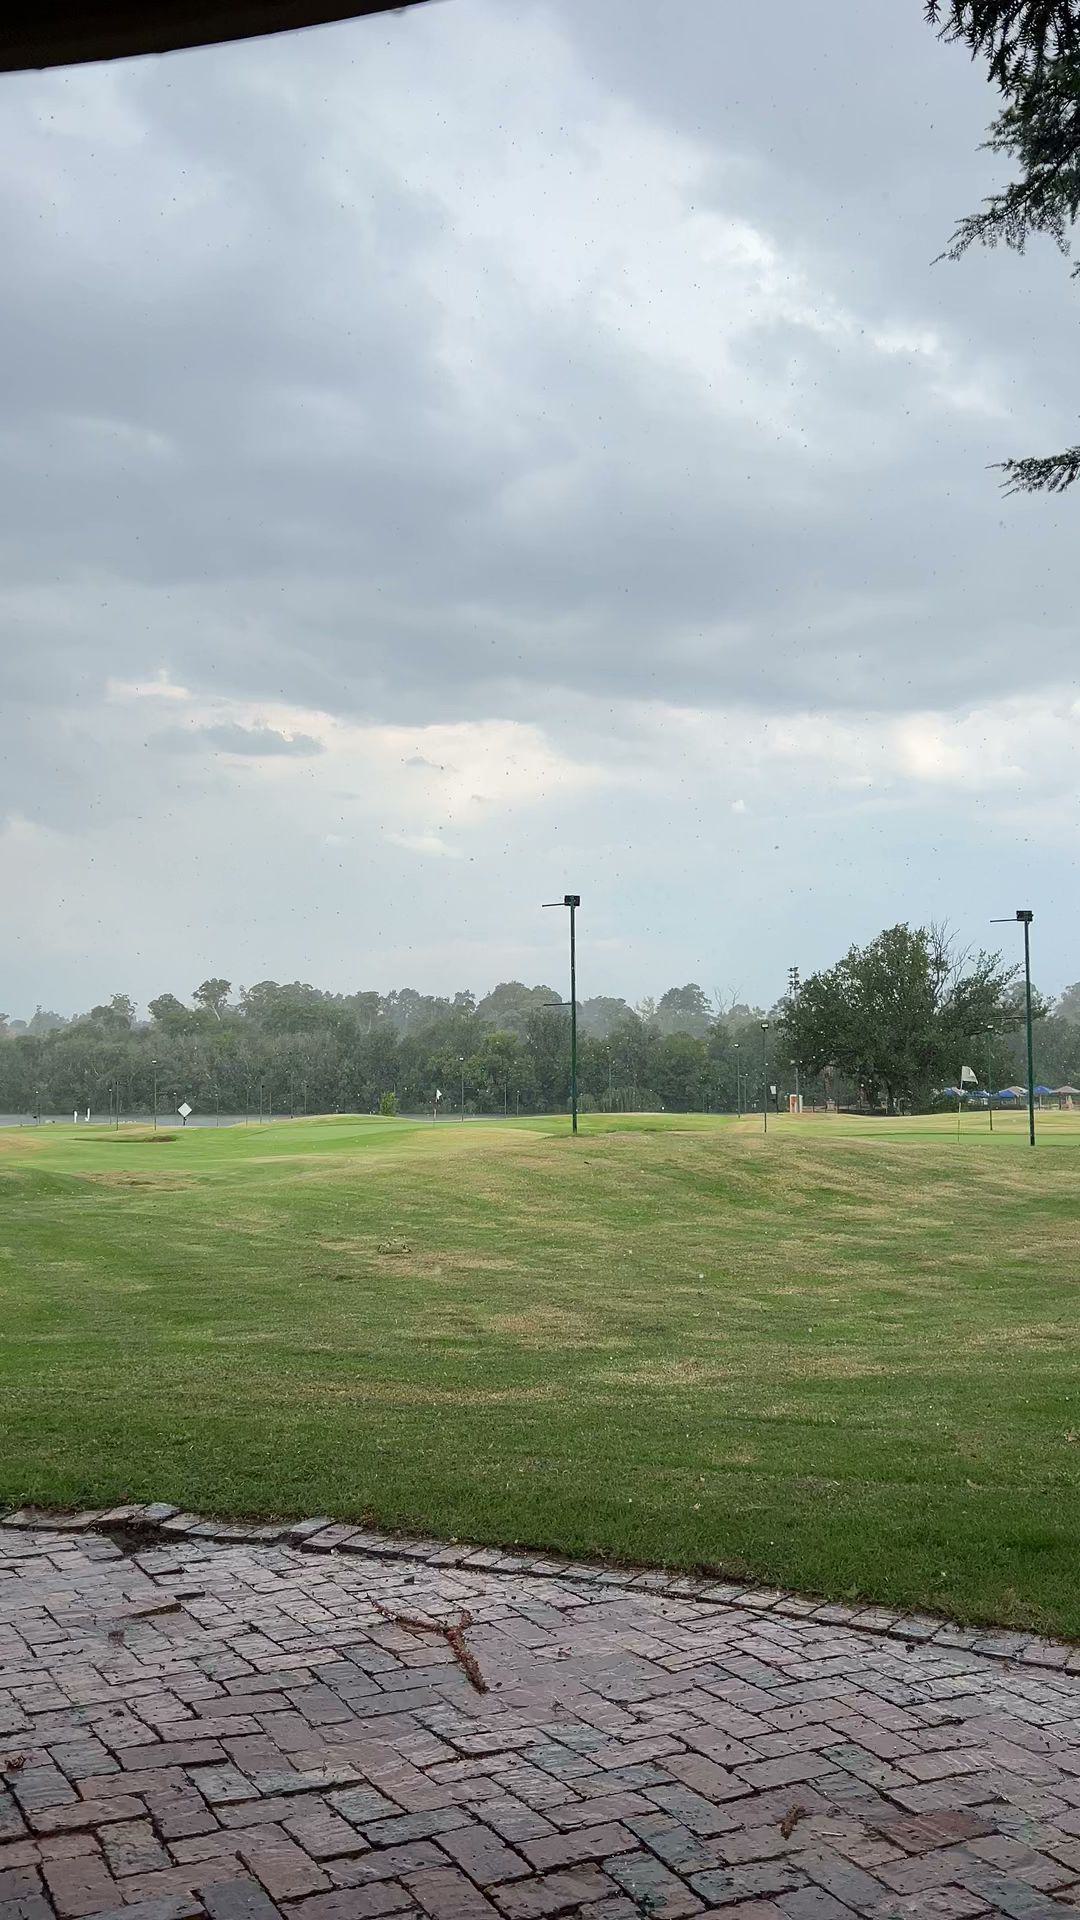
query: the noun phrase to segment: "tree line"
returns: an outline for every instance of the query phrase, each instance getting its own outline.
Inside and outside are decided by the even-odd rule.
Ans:
[[[0,1109],[10,1113],[86,1111],[96,1114],[149,1112],[156,1095],[162,1113],[186,1101],[200,1113],[370,1111],[385,1102],[403,1113],[428,1109],[441,1090],[443,1110],[487,1114],[551,1111],[566,1105],[569,1076],[569,1017],[555,988],[506,981],[479,1000],[468,990],[444,998],[414,991],[331,993],[306,983],[262,981],[235,994],[227,978],[203,981],[187,1002],[168,992],[149,1002],[149,1018],[141,1021],[130,997],[122,993],[70,1020],[40,1008],[29,1021],[5,1020],[0,1039]],[[721,1110],[741,1099],[748,1045],[740,1065],[741,1037],[762,1017],[758,1009],[738,1005],[719,1012],[700,987],[690,983],[632,1007],[623,999],[600,996],[579,1003],[579,1080],[583,1102],[598,1110],[657,1106]]]
[[[39,1008],[30,1020],[0,1020],[0,1110],[14,1114],[85,1112],[121,1115],[173,1110],[184,1100],[200,1113],[427,1110],[441,1090],[443,1110],[491,1114],[561,1110],[568,1100],[569,1019],[555,988],[506,981],[478,1000],[469,990],[444,998],[406,989],[333,993],[302,982],[262,981],[235,993],[227,978],[204,980],[186,1001],[168,992],[150,1001],[146,1020],[122,992],[73,1019]],[[897,926],[800,983],[766,1011],[744,1003],[722,1005],[693,982],[632,1006],[624,999],[599,995],[579,1003],[579,1089],[585,1110],[665,1109],[731,1111],[781,1099],[798,1081],[807,1101],[898,1110],[928,1108],[967,1063],[997,1086],[1024,1082],[1022,1009],[1016,972],[996,954],[964,954],[940,929]],[[1038,998],[1037,1080],[1080,1084],[1080,983],[1052,1006]]]

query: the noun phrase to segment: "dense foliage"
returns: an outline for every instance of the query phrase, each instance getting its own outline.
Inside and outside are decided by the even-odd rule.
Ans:
[[[336,994],[299,982],[262,981],[235,993],[227,978],[203,981],[186,1002],[170,992],[151,999],[146,1021],[124,993],[72,1019],[39,1008],[30,1021],[0,1019],[0,1112],[148,1113],[156,1088],[162,1113],[187,1100],[198,1113],[318,1112],[428,1109],[441,1089],[443,1111],[489,1114],[561,1110],[568,1102],[569,1024],[555,988],[504,981],[478,1001],[469,991],[444,998],[404,989]],[[599,996],[580,1002],[579,1087],[586,1110],[730,1110],[760,1106],[764,1086],[777,1086],[779,1100],[799,1081],[810,1101],[925,1106],[969,1057],[983,1079],[988,1026],[993,1026],[992,1077],[999,1086],[1025,1079],[1014,978],[994,955],[965,960],[937,932],[899,927],[850,954],[769,1012],[743,1004],[719,1007],[693,982],[632,1007],[621,997]],[[1038,1027],[1037,1078],[1080,1085],[1080,991],[1071,987]]]
[[[972,245],[1005,246],[1022,253],[1031,237],[1045,234],[1066,254],[1080,204],[1080,0],[926,0],[927,18],[949,39],[965,43],[973,57],[984,57],[1005,104],[988,131],[987,148],[1012,162],[1016,177],[1002,190],[990,195],[978,212],[960,220],[945,255],[956,260]],[[1080,444],[1055,454],[1007,460],[1002,465],[1011,491],[1061,491],[1080,477]]]
[[[869,1103],[892,1111],[929,1105],[936,1089],[955,1081],[971,1053],[983,1054],[985,1036],[1011,1034],[1019,1025],[1021,1010],[1016,991],[1016,970],[1004,968],[999,954],[959,955],[940,929],[898,926],[885,930],[864,948],[854,946],[832,969],[813,975],[785,1002],[783,1024],[793,1052],[813,1071],[836,1070],[855,1082]]]
[[[262,981],[232,997],[231,983],[218,977],[200,984],[188,1004],[169,992],[150,1000],[148,1022],[139,1022],[132,1001],[122,993],[70,1022],[40,1009],[28,1023],[8,1021],[0,1048],[0,1110],[20,1112],[149,1111],[156,1087],[162,1112],[186,1100],[200,1112],[373,1110],[390,1096],[401,1113],[428,1108],[440,1088],[444,1109],[484,1113],[552,1111],[566,1105],[569,1076],[569,1021],[555,988],[504,982],[478,1002],[468,991],[444,999],[415,992],[332,994],[306,984]],[[600,996],[580,1004],[579,1082],[584,1105],[599,1108],[734,1109],[745,1077],[752,1098],[761,1098],[760,1012],[744,1006],[718,1017],[700,988],[690,983],[633,1009],[622,999]],[[740,1045],[745,1029],[755,1041]]]

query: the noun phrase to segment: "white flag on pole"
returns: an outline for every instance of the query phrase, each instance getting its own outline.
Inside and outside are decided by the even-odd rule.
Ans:
[[[435,1096],[436,1103],[442,1098],[442,1093],[441,1089],[436,1089]]]
[[[978,1085],[978,1077],[969,1065],[963,1065],[961,1069],[960,1078],[960,1082],[961,1086],[974,1085]]]

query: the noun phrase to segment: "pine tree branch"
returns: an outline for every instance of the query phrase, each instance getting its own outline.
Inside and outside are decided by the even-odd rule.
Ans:
[[[1051,456],[1013,459],[998,463],[1000,471],[1005,475],[1005,493],[1063,492],[1080,478],[1080,444]]]

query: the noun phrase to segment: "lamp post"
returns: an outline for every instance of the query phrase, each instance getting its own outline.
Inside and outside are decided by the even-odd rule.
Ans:
[[[1015,910],[1014,919],[1024,927],[1025,1005],[1027,1065],[1027,1086],[1029,1129],[1029,1146],[1034,1147],[1036,1143],[1033,1046],[1032,1005],[1030,959],[1030,929],[1033,918],[1033,911],[1029,909]],[[992,924],[1003,924],[1004,920],[998,919]]]
[[[801,1110],[799,1105],[800,1093],[799,1066],[797,1060],[793,1059],[790,1062],[794,1070],[795,1080],[796,1114],[798,1114]]]
[[[741,1074],[739,1057],[740,1041],[733,1041],[733,1048],[735,1055],[736,1083],[736,1099],[737,1117],[741,1118]]]
[[[569,911],[570,973],[570,989],[571,1089],[572,1134],[578,1134],[577,1035],[576,964],[576,911],[581,903],[581,896],[567,893],[559,902],[543,903],[545,907],[565,906]]]
[[[768,1104],[767,1049],[767,1035],[769,1028],[769,1022],[761,1021],[762,1043],[762,1067],[763,1079],[762,1098],[763,1132],[767,1135]]]
[[[464,1056],[459,1056],[460,1074],[460,1121],[464,1125],[465,1083],[465,1065]]]
[[[994,1030],[992,1026],[986,1029],[987,1084],[989,1124],[989,1131],[993,1133],[993,1097],[991,1043]]]
[[[156,1134],[158,1127],[158,1064],[155,1058],[151,1063],[153,1078],[153,1129]]]

